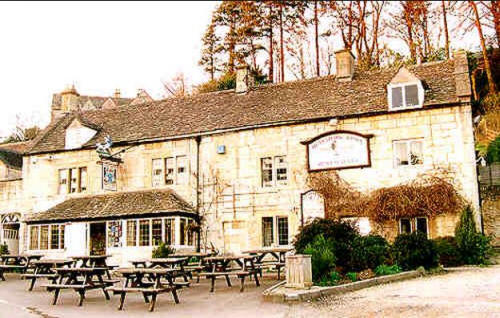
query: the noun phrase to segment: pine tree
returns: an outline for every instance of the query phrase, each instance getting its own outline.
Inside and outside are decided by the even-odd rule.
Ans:
[[[202,39],[202,55],[198,65],[203,66],[203,70],[209,74],[211,80],[214,80],[216,72],[220,71],[220,61],[218,56],[222,50],[221,39],[216,33],[216,28],[213,20],[209,25]]]

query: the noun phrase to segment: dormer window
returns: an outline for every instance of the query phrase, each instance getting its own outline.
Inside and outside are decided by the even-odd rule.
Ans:
[[[66,128],[65,141],[65,149],[76,149],[81,147],[92,138],[93,138],[97,131],[82,124],[78,119],[74,119],[70,125]]]
[[[388,85],[388,98],[389,110],[397,110],[422,107],[424,100],[424,91],[422,82],[405,68],[401,68],[394,78]]]

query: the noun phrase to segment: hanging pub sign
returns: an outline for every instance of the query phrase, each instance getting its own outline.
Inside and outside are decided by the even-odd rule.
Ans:
[[[325,203],[322,195],[318,192],[314,190],[309,190],[301,194],[301,221],[302,225],[303,225],[312,220],[316,218],[325,218]]]
[[[306,141],[302,142],[307,148],[308,171],[318,171],[332,169],[358,168],[371,166],[369,139],[374,135],[365,135],[354,132],[337,130],[325,133]]]
[[[102,163],[102,188],[106,191],[117,191],[117,173],[118,163],[113,161],[103,160]]]

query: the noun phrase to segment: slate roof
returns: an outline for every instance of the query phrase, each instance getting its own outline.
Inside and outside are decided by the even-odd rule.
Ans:
[[[71,198],[43,212],[33,213],[27,216],[25,222],[32,223],[46,221],[54,222],[61,221],[70,221],[98,219],[110,219],[120,217],[126,217],[152,215],[162,213],[175,213],[173,212],[192,214],[192,217],[196,217],[195,209],[172,190],[168,189],[145,190],[130,192],[122,192]]]
[[[336,117],[357,116],[369,114],[379,114],[388,112],[387,95],[387,85],[397,72],[398,68],[385,69],[356,73],[352,81],[340,82],[332,76],[253,87],[247,94],[237,94],[232,90],[162,100],[139,105],[130,105],[115,109],[80,112],[79,116],[101,128],[95,136],[85,144],[83,148],[95,147],[95,143],[102,141],[108,133],[116,144],[121,144],[186,135],[205,133],[221,129],[242,128],[259,125],[289,123]],[[425,92],[424,107],[457,103],[454,69],[454,60],[450,60],[407,67],[410,71],[424,82]],[[47,128],[30,150],[30,154],[58,151],[63,151],[65,138],[64,127],[73,120],[75,114],[68,114]]]
[[[90,101],[95,109],[101,109],[102,105],[109,99],[112,99],[117,106],[123,106],[128,104],[133,101],[133,98],[118,98],[112,97],[94,96],[78,95],[78,109],[84,109],[88,101]],[[52,104],[53,109],[60,109],[62,101],[62,96],[59,92],[53,95]]]
[[[9,166],[15,169],[21,169],[23,161],[22,160],[22,156],[29,146],[29,142],[15,142],[17,143],[12,143],[0,144],[0,161]]]

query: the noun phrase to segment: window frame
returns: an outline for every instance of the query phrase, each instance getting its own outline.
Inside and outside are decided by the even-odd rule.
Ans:
[[[410,234],[414,233],[418,231],[417,226],[417,219],[425,219],[426,221],[426,233],[425,233],[427,238],[431,238],[430,237],[429,218],[426,216],[419,216],[415,217],[403,217],[398,219],[398,234]],[[410,233],[402,233],[401,228],[402,230],[401,224],[401,220],[404,220],[402,219],[406,219],[410,221]]]
[[[167,186],[184,185],[189,184],[190,176],[190,158],[186,153],[181,155],[174,155],[165,157],[161,157],[152,158],[151,163],[151,187],[156,188]],[[161,179],[157,185],[155,182],[155,170],[161,170]],[[161,169],[155,168],[155,161],[161,161]],[[178,169],[182,167],[184,171],[179,173]],[[168,173],[168,169],[172,169],[171,175]],[[183,160],[183,164],[181,166],[178,162]],[[167,162],[171,162],[172,164],[168,166]],[[171,183],[167,182],[167,180],[171,180]]]
[[[64,240],[65,236],[65,229],[66,223],[56,223],[54,224],[38,224],[28,225],[28,236],[27,240],[28,242],[28,246],[27,250],[32,251],[63,251],[66,249]],[[48,233],[47,242],[47,248],[41,249],[41,237],[42,227],[44,227],[47,226],[48,230],[47,235]],[[57,226],[58,230],[58,245],[57,243],[58,248],[52,248],[52,228]],[[32,248],[32,229],[36,227],[37,243],[36,248]]]
[[[261,216],[261,243],[263,248],[274,247],[274,246],[279,247],[284,247],[290,245],[290,228],[289,217],[285,215],[278,215],[274,216]],[[271,245],[264,245],[264,219],[272,219],[271,226],[272,235],[271,238]],[[287,224],[287,245],[281,244],[279,234],[279,219],[285,219]]]
[[[197,232],[186,233],[187,235],[192,234],[192,241],[193,245],[189,245],[190,239],[185,235],[185,244],[181,244],[181,238],[180,227],[181,220],[185,220],[186,228],[191,223],[197,222],[191,218],[179,216],[167,216],[165,217],[140,218],[126,219],[126,228],[124,228],[124,232],[126,243],[123,247],[152,247],[159,246],[154,244],[153,239],[153,222],[160,220],[161,222],[161,241],[168,245],[178,248],[195,248],[197,243]],[[149,225],[149,245],[140,245],[140,221],[148,221]],[[135,222],[135,245],[129,245],[129,233],[128,222]],[[172,241],[169,245],[165,240],[166,236],[166,223],[170,220],[172,226],[171,231],[171,237]]]
[[[275,156],[265,156],[260,158],[260,187],[263,188],[284,187],[289,185],[289,168],[287,159],[287,155],[277,155]],[[285,169],[286,173],[285,174],[286,178],[282,180],[278,180],[278,169]],[[271,170],[271,180],[269,183],[265,183],[264,179],[265,171]],[[264,160],[269,160],[270,164],[271,164],[271,168],[265,168]],[[279,159],[284,158],[284,164],[279,164]]]
[[[414,138],[410,139],[392,140],[393,156],[393,165],[395,168],[408,167],[416,167],[423,166],[425,161],[424,160],[424,139],[422,138]],[[421,152],[421,157],[422,163],[414,164],[411,163],[411,147],[412,143],[417,143],[417,142],[421,144],[422,154]],[[404,165],[401,165],[397,163],[396,147],[396,144],[405,144],[406,146],[406,157],[408,164]]]
[[[389,110],[394,111],[412,109],[422,108],[423,106],[425,94],[422,83],[419,79],[418,81],[413,81],[402,83],[397,83],[393,84],[391,83],[387,85]],[[413,106],[406,106],[406,86],[411,86],[416,84],[417,88],[418,104]],[[392,89],[401,87],[402,91],[402,106],[398,107],[397,106],[393,106],[392,101]]]
[[[89,185],[88,168],[87,166],[79,166],[75,167],[64,168],[58,169],[58,186],[57,193],[60,195],[72,195],[80,193],[87,193]],[[76,191],[71,193],[72,185],[72,175],[74,171],[76,174]],[[64,171],[66,175],[66,183],[64,186],[65,188],[64,192],[61,192],[62,185],[61,182],[61,175]],[[85,190],[82,190],[82,180],[84,180],[85,186]],[[86,177],[82,178],[82,171],[85,171],[85,176]]]

